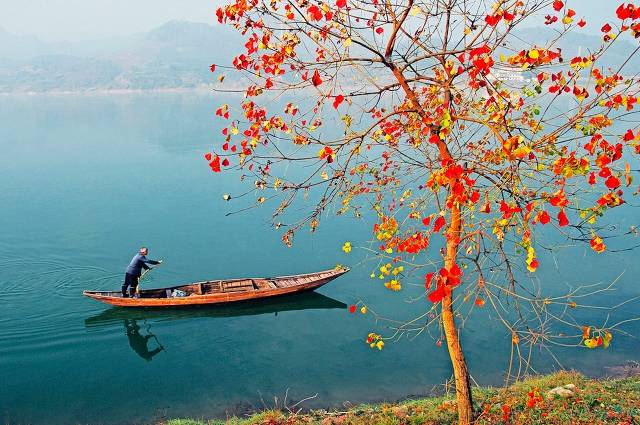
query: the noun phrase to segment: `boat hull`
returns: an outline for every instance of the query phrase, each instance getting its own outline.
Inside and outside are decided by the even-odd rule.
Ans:
[[[335,269],[322,272],[303,275],[281,277],[269,279],[260,278],[252,279],[221,281],[211,281],[194,284],[150,290],[142,290],[140,298],[124,298],[117,292],[93,291],[84,291],[83,295],[98,301],[111,305],[121,307],[173,307],[224,304],[282,296],[315,290],[342,275],[346,273],[349,269]],[[242,282],[246,281],[257,282],[270,282],[274,287],[269,287],[242,291],[228,292],[223,291],[204,294],[193,293],[184,297],[149,297],[148,294],[156,294],[166,290],[189,288],[199,284],[213,282],[218,283],[222,288],[225,283]],[[279,282],[288,282],[296,279],[300,280],[300,284],[292,284],[288,286],[277,286]]]

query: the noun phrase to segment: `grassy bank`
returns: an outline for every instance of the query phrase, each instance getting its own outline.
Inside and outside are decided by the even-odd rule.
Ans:
[[[640,423],[640,376],[616,380],[593,380],[571,372],[562,372],[551,375],[531,378],[507,388],[479,388],[474,390],[475,403],[479,413],[478,424],[498,424],[502,423],[519,424],[623,424]],[[456,422],[456,407],[453,397],[436,397],[404,401],[394,404],[362,405],[345,412],[317,411],[294,415],[276,411],[267,411],[245,418],[232,418],[226,421],[174,419],[161,424],[166,425],[247,425],[251,424],[280,425],[316,424],[321,425],[351,425],[450,424]],[[548,391],[554,389],[557,394],[553,394]]]

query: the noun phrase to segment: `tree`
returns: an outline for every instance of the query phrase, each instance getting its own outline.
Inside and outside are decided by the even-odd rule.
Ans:
[[[578,12],[559,0],[401,0],[329,0],[236,0],[217,10],[218,22],[232,25],[246,37],[246,45],[231,63],[241,77],[233,79],[234,89],[244,95],[237,109],[223,104],[215,113],[228,122],[222,132],[224,140],[205,156],[214,173],[233,166],[256,179],[257,206],[272,197],[281,200],[272,217],[277,228],[284,227],[283,241],[290,246],[297,231],[308,225],[314,232],[329,205],[338,204],[338,214],[352,213],[359,217],[370,211],[378,218],[374,230],[383,264],[379,272],[392,292],[402,289],[401,279],[424,276],[428,309],[437,311],[453,367],[460,424],[469,424],[474,416],[469,373],[456,322],[456,312],[464,305],[492,305],[512,336],[512,345],[555,338],[531,324],[531,316],[542,322],[552,307],[577,308],[576,299],[602,291],[580,288],[552,298],[543,298],[524,284],[540,265],[541,235],[552,229],[573,241],[588,243],[597,254],[605,251],[608,237],[636,232],[604,227],[606,212],[624,205],[626,198],[639,192],[631,186],[640,152],[640,132],[634,117],[638,92],[637,78],[625,76],[640,47],[625,49],[623,58],[613,55],[614,46],[640,38],[640,9],[629,3],[618,6],[612,22],[587,23]],[[583,327],[551,315],[578,330],[578,343],[591,348],[610,345],[612,328]],[[600,28],[601,44],[592,50],[576,51],[562,40],[584,27]],[[314,207],[300,218],[288,211],[301,194],[314,193]],[[406,267],[429,252],[439,253],[442,262],[435,268]],[[545,27],[534,34],[522,32],[523,24]],[[297,178],[284,175],[288,165],[299,165]],[[382,336],[370,333],[369,342],[381,349]],[[512,322],[499,312],[509,307],[516,317]],[[213,64],[212,73],[225,67]],[[617,240],[618,249],[630,249]]]

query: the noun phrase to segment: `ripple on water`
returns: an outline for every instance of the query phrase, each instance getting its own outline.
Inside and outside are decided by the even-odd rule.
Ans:
[[[94,305],[82,302],[81,292],[89,286],[100,288],[119,286],[119,274],[99,267],[68,264],[58,260],[26,257],[5,258],[0,261],[0,305],[3,311],[0,317],[0,358],[7,359],[30,351],[47,350],[64,345],[74,344],[86,337],[86,331],[82,319],[96,309]]]
[[[54,260],[39,260],[27,258],[16,258],[0,261],[0,274],[3,278],[0,282],[0,301],[19,296],[25,296],[33,294],[52,296],[53,295],[63,298],[75,298],[86,288],[87,282],[99,287],[111,287],[121,274],[94,266],[84,266],[70,265]]]

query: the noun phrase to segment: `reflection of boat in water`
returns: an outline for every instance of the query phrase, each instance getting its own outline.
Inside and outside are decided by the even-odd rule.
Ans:
[[[211,304],[224,304],[257,299],[266,299],[298,293],[312,291],[348,272],[349,268],[337,267],[333,269],[314,273],[270,278],[254,278],[204,281],[195,283],[164,288],[141,290],[138,297],[133,298],[123,297],[120,291],[83,291],[84,295],[93,299],[116,306],[127,307],[160,307],[169,308],[181,306],[191,306]]]
[[[315,292],[309,292],[289,296],[223,305],[194,307],[189,309],[179,308],[160,308],[130,309],[115,307],[110,308],[94,316],[85,319],[85,328],[95,328],[110,325],[125,320],[143,320],[154,319],[159,321],[211,317],[230,317],[258,315],[290,311],[313,309],[340,309],[347,308],[346,304],[334,299]]]

